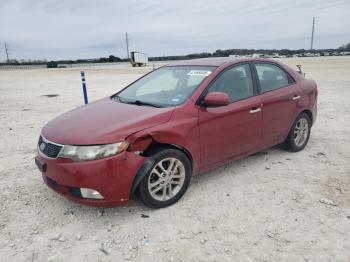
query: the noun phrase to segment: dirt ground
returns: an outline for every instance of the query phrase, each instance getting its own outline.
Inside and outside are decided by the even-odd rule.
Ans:
[[[302,64],[307,76],[317,80],[319,87],[319,106],[318,117],[308,145],[303,152],[295,153],[286,152],[281,147],[275,147],[201,175],[194,178],[187,192],[180,202],[168,208],[156,210],[146,208],[138,199],[133,199],[127,206],[108,209],[90,207],[70,202],[49,189],[43,184],[41,176],[34,163],[37,139],[44,124],[54,117],[83,103],[79,68],[0,71],[0,261],[227,261],[350,261],[350,57],[326,57],[322,58],[292,58],[283,60],[290,65]],[[109,66],[90,67],[85,69],[90,101],[110,95],[152,68],[133,68],[128,65],[113,65]]]

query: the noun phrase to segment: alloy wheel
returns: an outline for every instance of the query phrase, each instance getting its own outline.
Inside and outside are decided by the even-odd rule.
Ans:
[[[302,147],[306,141],[308,137],[309,127],[308,121],[304,118],[300,118],[296,124],[294,130],[294,140],[295,144],[299,147]]]
[[[184,184],[185,178],[186,173],[184,165],[181,161],[176,158],[170,157],[171,158],[166,158],[158,162],[153,168],[150,174],[148,181],[148,190],[150,194],[155,200],[162,201],[166,201],[171,199],[177,195],[180,191]]]

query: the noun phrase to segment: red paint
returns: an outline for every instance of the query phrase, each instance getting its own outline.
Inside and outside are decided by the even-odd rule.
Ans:
[[[105,98],[89,104],[79,107],[60,116],[51,121],[43,128],[42,132],[43,136],[49,140],[62,144],[82,145],[101,144],[105,144],[121,140],[133,133],[168,121],[174,108],[162,108],[142,107],[135,105],[117,103],[109,98]]]
[[[89,204],[96,204],[106,206],[120,205],[128,202],[130,191],[135,173],[142,165],[145,159],[145,158],[129,152],[124,152],[116,156],[104,159],[81,162],[73,162],[72,160],[59,158],[57,159],[47,159],[39,154],[38,157],[41,161],[47,164],[47,171],[43,175],[57,182],[59,188],[51,188],[63,195],[78,202]],[[90,188],[99,191],[103,196],[105,200],[88,200],[72,197],[68,191],[68,187]]]
[[[136,174],[144,162],[146,157],[138,155],[139,151],[143,151],[152,143],[170,144],[183,149],[192,157],[193,175],[218,166],[228,161],[240,158],[284,141],[294,120],[298,114],[305,110],[311,113],[314,122],[316,116],[317,106],[317,87],[315,81],[306,79],[287,66],[273,60],[256,58],[242,58],[238,59],[219,58],[191,60],[176,63],[171,66],[181,65],[218,66],[185,103],[176,107],[162,108],[157,108],[119,103],[106,98],[68,112],[51,121],[43,128],[42,133],[45,138],[60,144],[83,145],[88,145],[114,143],[126,139],[130,144],[128,151],[112,157],[93,161],[75,162],[65,159],[49,159],[39,154],[38,158],[48,166],[44,176],[56,181],[59,186],[54,189],[68,198],[81,203],[96,205],[113,206],[127,203],[130,197],[130,191]],[[201,106],[196,103],[212,80],[228,67],[241,62],[255,62],[266,61],[277,64],[290,74],[296,82],[292,85],[222,106],[215,107]],[[89,200],[73,197],[69,192],[68,187],[83,187],[98,190],[103,196],[105,200]],[[227,95],[220,93],[206,95],[206,104],[216,103],[227,104]],[[293,96],[301,96],[299,100],[292,100]],[[250,110],[262,110],[252,114]]]
[[[200,138],[199,142],[201,147],[201,167],[206,169],[209,168],[213,165],[230,160],[241,155],[248,153],[254,152],[258,147],[261,135],[262,117],[262,113],[250,114],[249,111],[253,108],[261,106],[261,101],[260,97],[256,96],[247,99],[232,103],[226,106],[213,108],[199,108],[199,122]]]
[[[225,106],[229,104],[230,102],[229,97],[226,93],[218,92],[211,92],[207,94],[204,99],[204,104],[208,107]]]

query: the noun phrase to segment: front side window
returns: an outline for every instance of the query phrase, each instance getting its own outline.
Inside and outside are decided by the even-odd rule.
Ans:
[[[207,92],[223,92],[227,94],[230,98],[230,102],[234,102],[250,97],[254,95],[253,83],[250,68],[248,64],[241,65],[235,66],[225,71],[216,78],[209,88]]]
[[[255,64],[260,84],[262,94],[263,93],[270,91],[289,85],[290,81],[288,76],[287,73],[277,66],[271,64],[263,63],[260,64],[258,63]]]
[[[172,67],[165,67],[158,69],[135,82],[117,94],[119,101],[127,103],[147,104],[164,107],[169,106],[175,106],[180,104],[187,100],[205,79],[211,74],[215,67],[201,66],[174,66]]]

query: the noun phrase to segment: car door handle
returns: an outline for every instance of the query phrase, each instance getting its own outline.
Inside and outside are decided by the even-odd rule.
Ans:
[[[291,99],[293,100],[297,100],[301,98],[301,96],[295,96]]]
[[[255,108],[257,107],[253,108],[249,111],[251,115],[252,114],[257,113],[261,111],[261,108],[259,107]]]

